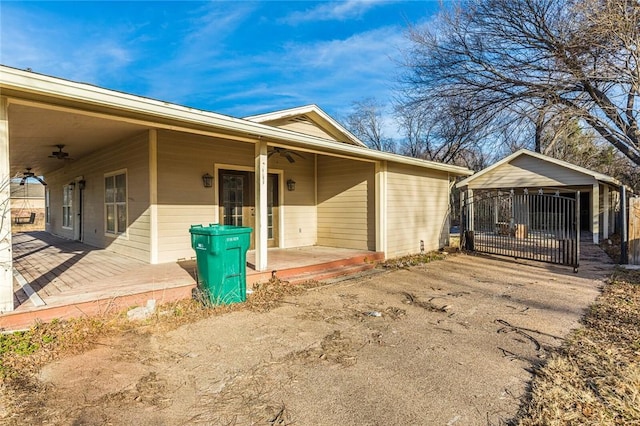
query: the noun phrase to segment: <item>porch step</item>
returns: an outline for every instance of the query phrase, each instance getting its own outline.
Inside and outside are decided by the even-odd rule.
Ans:
[[[291,276],[279,277],[293,284],[296,284],[312,280],[317,281],[323,281],[340,277],[355,275],[362,272],[374,269],[376,265],[372,263],[364,263],[359,264],[323,270],[324,271],[309,272]]]
[[[108,290],[112,283],[105,279],[105,283],[110,285],[101,286],[100,291],[86,295],[72,291],[73,301],[65,304],[61,297],[49,296],[48,302],[57,305],[30,309],[7,313],[0,315],[0,330],[14,330],[28,328],[37,321],[47,322],[56,319],[67,319],[80,316],[99,316],[113,313],[131,306],[144,306],[149,299],[156,299],[159,304],[171,302],[192,297],[192,291],[196,284],[189,278],[177,286],[170,288],[159,277],[154,277],[155,290],[148,290],[148,285],[136,286],[130,283],[127,294],[115,294]],[[384,254],[372,252],[364,255],[317,264],[287,269],[247,274],[247,287],[251,288],[256,282],[266,282],[273,276],[294,284],[312,280],[322,281],[343,279],[373,270],[378,262],[384,260]],[[161,271],[168,266],[154,266]]]
[[[384,259],[384,253],[370,253],[349,258],[328,262],[306,266],[254,274],[247,276],[247,285],[250,286],[256,283],[266,281],[273,277],[295,284],[311,280],[322,281],[342,276],[355,274],[375,268],[376,264]]]

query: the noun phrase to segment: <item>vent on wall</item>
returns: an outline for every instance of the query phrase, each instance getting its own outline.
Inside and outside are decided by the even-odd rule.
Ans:
[[[305,123],[309,123],[311,122],[307,116],[303,115],[301,116],[297,116],[289,119],[288,121],[293,123],[298,122]]]

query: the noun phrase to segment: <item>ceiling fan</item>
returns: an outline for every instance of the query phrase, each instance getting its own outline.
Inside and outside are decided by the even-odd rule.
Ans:
[[[47,184],[44,180],[37,176],[32,172],[31,173],[32,168],[31,167],[27,167],[25,172],[23,172],[23,176],[19,184],[20,186],[25,185],[27,179],[32,178],[33,178],[40,182],[41,184],[46,186]]]
[[[285,157],[290,163],[294,163],[295,161],[294,155],[302,159],[306,158],[302,155],[292,150],[285,148],[277,147],[273,147],[273,148],[268,154],[268,158],[272,157],[274,154],[278,154],[281,156]]]
[[[58,151],[53,151],[49,158],[56,158],[60,160],[71,160],[73,159],[69,157],[69,153],[65,152],[63,152],[63,149],[65,145],[61,144],[57,144],[59,145],[55,145],[58,149]]]

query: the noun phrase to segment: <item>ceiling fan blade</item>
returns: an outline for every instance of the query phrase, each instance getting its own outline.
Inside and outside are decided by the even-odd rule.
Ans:
[[[19,184],[21,186],[25,185],[25,184],[27,177],[25,176],[24,178],[23,176]]]
[[[287,153],[284,153],[284,155],[290,163],[295,163],[295,159],[293,158],[289,152],[285,152]]]
[[[46,186],[47,184],[44,180],[39,177],[35,176],[33,177],[38,180],[42,185]]]

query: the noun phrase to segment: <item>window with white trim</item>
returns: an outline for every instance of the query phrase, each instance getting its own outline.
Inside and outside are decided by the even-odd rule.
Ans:
[[[62,225],[63,228],[72,228],[73,224],[72,208],[73,200],[73,185],[65,185],[63,188]]]
[[[106,226],[105,231],[109,234],[122,234],[126,232],[127,224],[127,179],[126,172],[120,172],[115,174],[105,176],[105,222]]]

